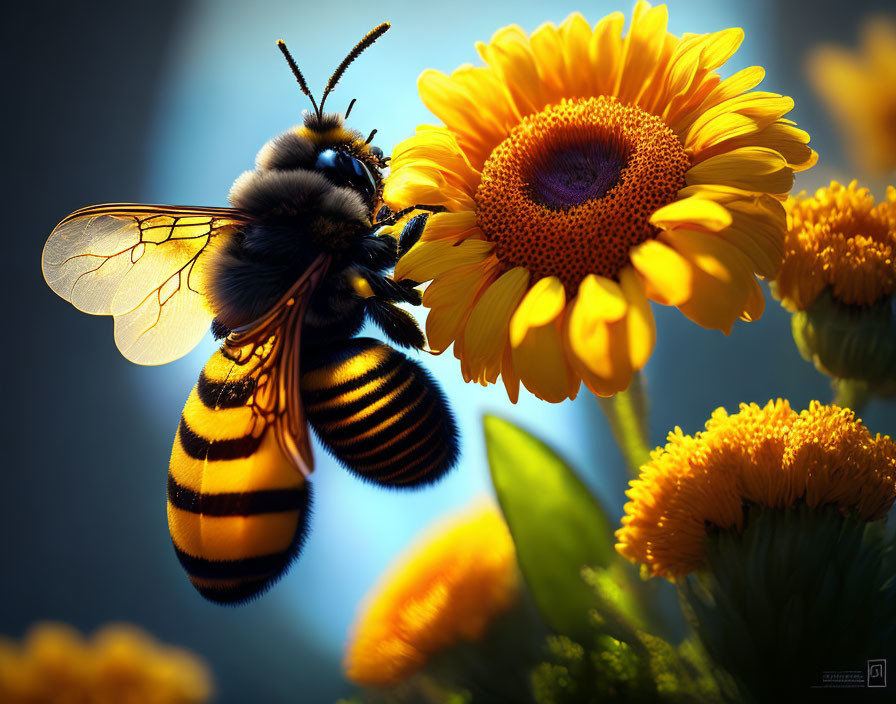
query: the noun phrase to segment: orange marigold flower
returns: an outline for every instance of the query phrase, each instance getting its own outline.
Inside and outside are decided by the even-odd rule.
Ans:
[[[6,704],[58,704],[74,702],[86,704],[119,704],[126,702],[153,704],[199,704],[208,700],[212,692],[211,678],[203,663],[187,650],[161,645],[137,627],[125,624],[106,625],[86,640],[70,626],[57,623],[41,623],[31,628],[22,645],[0,637],[0,700]]]
[[[798,415],[786,401],[778,400],[764,406],[741,404],[740,412],[730,416],[723,408],[715,411],[705,430],[690,437],[677,428],[669,436],[666,447],[656,449],[636,480],[632,480],[616,549],[628,559],[644,563],[651,574],[674,579],[704,566],[704,546],[708,530],[743,531],[744,506],[755,505],[780,509],[804,502],[810,509],[831,506],[870,522],[884,517],[896,498],[896,445],[886,436],[872,436],[850,410],[814,402]]]
[[[514,25],[498,31],[489,42],[476,45],[486,67],[462,66],[449,76],[428,69],[417,82],[422,100],[445,127],[422,126],[394,150],[384,198],[393,210],[421,204],[445,209],[429,217],[421,239],[397,264],[395,277],[430,282],[422,301],[430,310],[426,325],[430,348],[440,352],[453,345],[465,379],[487,384],[502,377],[511,401],[517,400],[520,383],[542,399],[555,402],[575,396],[582,381],[596,394],[607,396],[628,388],[633,374],[647,363],[656,341],[650,301],[675,306],[700,325],[729,332],[736,319],[756,320],[765,306],[755,275],[774,277],[780,265],[785,221],[781,200],[791,191],[794,173],[815,163],[808,136],[785,118],[794,101],[773,93],[751,91],[765,76],[762,67],[747,68],[723,80],[717,71],[744,40],[741,28],[679,38],[666,31],[667,9],[637,2],[627,34],[623,35],[624,16],[614,12],[593,27],[577,12],[558,26],[545,24],[530,36]]]
[[[828,188],[818,189],[812,198],[802,194],[787,199],[788,230],[785,242],[784,262],[776,281],[776,290],[784,305],[792,310],[808,310],[824,288],[830,287],[834,298],[847,305],[868,306],[896,292],[896,187],[888,187],[886,201],[877,204],[867,188],[859,188],[855,179],[846,188],[834,180]]]
[[[359,684],[379,686],[394,685],[404,680],[424,665],[429,657],[461,641],[480,640],[496,617],[510,608],[516,600],[519,580],[514,546],[508,529],[499,511],[490,504],[445,520],[435,526],[397,563],[368,596],[354,627],[343,664],[348,678]]]
[[[794,339],[803,357],[813,362],[819,370],[835,379],[842,395],[837,397],[840,404],[861,407],[865,393],[888,395],[896,392],[896,188],[888,187],[887,200],[876,205],[868,190],[854,181],[845,187],[836,182],[807,199],[804,195],[787,199],[788,225],[784,262],[771,290],[792,313],[792,328]]]
[[[828,105],[846,135],[851,152],[871,174],[883,174],[896,169],[896,22],[879,16],[868,22],[864,28],[861,48],[858,54],[833,46],[820,47],[810,56],[809,73],[815,88]]]

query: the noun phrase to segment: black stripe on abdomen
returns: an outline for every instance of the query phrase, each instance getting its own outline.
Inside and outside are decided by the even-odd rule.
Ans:
[[[289,560],[290,550],[263,556],[250,557],[237,560],[210,560],[190,555],[174,544],[175,551],[180,562],[191,576],[207,579],[229,580],[238,579],[254,579],[265,578],[282,571],[285,564]]]
[[[390,358],[380,365],[366,371],[362,374],[332,386],[312,388],[303,387],[303,402],[310,405],[326,404],[348,393],[359,389],[369,382],[389,377],[391,373],[401,366],[402,358],[394,359]],[[367,350],[362,350],[361,354]]]
[[[187,423],[186,418],[182,414],[178,431],[178,438],[185,453],[194,459],[214,461],[231,460],[249,457],[256,452],[262,441],[263,435],[256,437],[249,435],[240,438],[221,440],[209,440],[200,436],[191,429]]]
[[[235,408],[245,405],[251,398],[256,386],[256,381],[254,377],[248,376],[235,381],[217,382],[209,379],[203,369],[197,385],[197,394],[202,403],[209,409],[224,408]]]
[[[167,492],[169,500],[173,506],[188,512],[210,516],[244,516],[304,509],[307,501],[307,492],[303,489],[279,489],[226,493],[210,493],[196,492],[177,483],[174,477],[169,472]]]

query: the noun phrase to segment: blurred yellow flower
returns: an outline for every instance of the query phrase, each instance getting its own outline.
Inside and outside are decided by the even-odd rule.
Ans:
[[[715,411],[705,430],[690,437],[677,428],[669,436],[667,445],[654,451],[650,461],[642,467],[640,478],[632,480],[616,548],[626,558],[644,563],[651,574],[673,579],[703,567],[704,545],[709,530],[743,531],[745,506],[756,505],[779,509],[803,503],[811,509],[830,506],[870,522],[884,517],[896,498],[896,445],[886,436],[872,436],[850,410],[812,402],[809,409],[797,414],[786,401],[778,400],[764,406],[742,404],[739,413],[730,416],[721,408]]]
[[[828,188],[820,188],[812,198],[801,194],[787,199],[788,230],[785,242],[784,262],[776,281],[776,291],[785,306],[792,310],[807,310],[825,287],[830,287],[834,298],[848,305],[867,306],[893,294],[896,289],[896,188],[890,186],[887,191],[887,200],[876,205],[873,197],[867,188],[858,188],[855,179],[846,188],[834,180]]]
[[[750,92],[765,77],[762,67],[747,68],[722,81],[717,71],[737,49],[745,35],[740,28],[680,38],[666,31],[667,8],[638,1],[625,37],[623,14],[614,12],[593,27],[577,12],[557,27],[548,22],[528,37],[518,26],[506,27],[477,48],[487,67],[462,66],[450,75],[425,70],[417,83],[423,102],[446,126],[424,126],[394,150],[384,198],[394,210],[418,204],[445,208],[429,218],[420,241],[398,262],[395,277],[431,283],[422,300],[430,310],[426,326],[431,349],[442,352],[453,343],[465,379],[487,384],[502,376],[510,399],[517,400],[520,382],[538,397],[554,402],[575,396],[582,381],[596,394],[609,396],[628,387],[634,372],[645,366],[655,344],[654,319],[648,301],[675,306],[700,325],[729,332],[736,319],[756,320],[765,306],[755,275],[774,277],[781,261],[785,216],[780,202],[791,190],[794,171],[810,167],[816,159],[807,134],[784,117],[793,107],[792,99],[768,92]]]
[[[868,190],[854,181],[845,187],[834,181],[810,198],[801,195],[787,200],[788,224],[784,262],[771,291],[792,314],[792,328],[794,339],[803,357],[813,362],[819,370],[833,378],[838,391],[837,403],[859,409],[868,393],[887,395],[896,392],[896,189],[889,187],[886,201],[876,205]]]
[[[423,666],[431,656],[461,641],[476,641],[481,639],[494,619],[513,605],[517,597],[518,577],[514,545],[504,520],[497,508],[487,504],[439,522],[403,557],[368,595],[355,623],[344,661],[344,668],[349,679],[362,685],[387,686],[401,682]]]
[[[809,62],[809,74],[816,90],[826,102],[846,134],[851,152],[858,161],[873,174],[883,174],[896,169],[896,22],[880,17],[868,22],[865,26],[860,54],[831,46],[820,47],[811,54]]]
[[[211,677],[206,667],[197,657],[185,650],[161,645],[137,627],[123,624],[107,625],[86,640],[70,626],[57,623],[41,623],[32,627],[21,644],[0,637],[0,702],[11,704],[197,704],[208,700],[212,692]]]

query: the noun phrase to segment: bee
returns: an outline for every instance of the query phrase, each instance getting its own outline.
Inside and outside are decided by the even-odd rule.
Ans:
[[[351,63],[390,28],[386,22],[370,31],[341,62],[327,83],[318,105],[283,40],[277,43],[314,111],[305,111],[303,124],[272,139],[258,153],[255,169],[241,174],[229,193],[230,208],[114,203],[83,208],[63,219],[50,235],[41,257],[44,276],[53,291],[86,313],[113,316],[115,345],[129,361],[144,365],[164,364],[188,353],[210,328],[222,346],[207,362],[185,404],[176,433],[168,471],[168,521],[175,552],[192,583],[204,597],[219,603],[240,603],[259,595],[281,576],[302,549],[308,528],[313,464],[308,428],[313,428],[322,445],[350,471],[368,481],[390,487],[413,487],[437,480],[457,462],[457,425],[439,388],[423,368],[390,345],[357,335],[366,319],[375,323],[395,346],[424,349],[426,340],[412,317],[396,303],[420,304],[421,296],[413,282],[395,282],[387,273],[420,235],[425,214],[408,220],[381,203],[385,157],[372,141],[343,124],[355,102],[342,114],[324,112],[325,101]],[[381,229],[402,224],[398,239]]]

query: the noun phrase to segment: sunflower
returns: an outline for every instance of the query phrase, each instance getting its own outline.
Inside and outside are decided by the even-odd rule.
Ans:
[[[813,197],[798,196],[787,200],[788,227],[783,265],[771,290],[793,314],[792,324],[794,337],[804,357],[813,361],[820,370],[838,379],[856,379],[868,384],[873,392],[885,394],[896,392],[896,188],[888,187],[886,201],[877,204],[867,188],[860,188],[855,180],[845,187],[836,182],[817,191]]]
[[[872,436],[850,410],[812,402],[808,410],[796,414],[786,401],[779,400],[763,406],[742,404],[739,413],[730,416],[721,408],[715,411],[704,432],[689,437],[678,428],[668,436],[668,445],[653,452],[651,461],[642,467],[640,477],[631,483],[621,529],[617,531],[617,551],[631,560],[643,563],[649,573],[673,579],[704,567],[707,536],[721,532],[738,534],[745,529],[745,508],[752,506],[776,510],[804,506],[813,511],[832,508],[866,522],[884,518],[896,498],[896,445],[886,436]]]
[[[424,666],[429,658],[457,643],[477,641],[484,637],[494,620],[517,602],[519,583],[515,548],[507,526],[497,508],[490,505],[479,506],[443,520],[413,547],[369,595],[356,623],[345,655],[344,666],[348,678],[359,684],[383,687],[400,683]]]
[[[502,376],[510,399],[517,400],[520,382],[540,398],[554,402],[575,396],[582,380],[595,393],[606,397],[627,388],[635,371],[645,366],[656,341],[650,301],[674,306],[702,326],[730,332],[735,319],[756,320],[764,310],[764,299],[754,274],[772,278],[780,266],[785,218],[781,201],[791,190],[794,172],[815,163],[808,136],[783,117],[794,107],[792,99],[768,92],[750,92],[765,76],[762,67],[747,68],[723,80],[716,71],[736,50],[744,37],[741,28],[679,38],[666,31],[667,9],[639,1],[624,38],[622,14],[612,13],[593,27],[578,13],[557,26],[545,24],[530,36],[514,25],[498,31],[489,43],[476,45],[486,67],[462,66],[449,76],[429,69],[418,80],[421,99],[445,126],[423,126],[395,149],[384,198],[393,210],[420,204],[442,211],[430,216],[420,241],[398,262],[395,277],[430,283],[422,298],[429,311],[426,327],[431,349],[440,353],[453,343],[465,379],[487,384]]]
[[[865,25],[861,50],[855,53],[833,46],[820,47],[811,54],[808,66],[809,74],[816,91],[825,101],[847,137],[851,153],[872,174],[880,175],[896,170],[896,22],[879,16]]]

